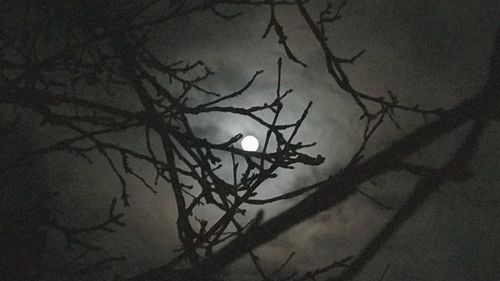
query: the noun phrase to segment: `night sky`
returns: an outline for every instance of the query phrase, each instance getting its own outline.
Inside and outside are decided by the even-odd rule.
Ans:
[[[346,165],[361,143],[364,126],[359,120],[361,112],[350,97],[337,86],[328,75],[320,47],[294,6],[277,8],[277,15],[288,37],[288,42],[297,57],[308,65],[304,67],[288,59],[274,32],[262,39],[269,17],[267,7],[221,6],[223,12],[232,13],[242,11],[242,15],[229,21],[217,17],[208,11],[172,21],[155,29],[148,44],[158,57],[169,61],[201,59],[217,74],[203,84],[208,88],[225,93],[231,92],[245,84],[257,70],[265,70],[251,89],[230,104],[249,107],[272,100],[275,94],[278,58],[283,57],[282,88],[294,88],[285,104],[282,121],[297,120],[309,101],[314,103],[297,136],[303,143],[318,142],[306,151],[312,155],[322,154],[327,160],[320,166],[298,166],[292,170],[283,170],[259,189],[259,198],[272,197],[324,179],[336,173]],[[336,53],[348,57],[364,49],[366,53],[353,65],[345,66],[352,83],[359,89],[374,96],[384,94],[389,90],[398,96],[402,104],[419,104],[421,108],[451,107],[479,92],[487,79],[488,66],[500,17],[500,2],[493,0],[419,1],[369,0],[353,0],[347,2],[341,19],[328,28],[329,42]],[[389,241],[354,280],[365,281],[379,280],[388,265],[384,280],[500,280],[500,171],[500,132],[497,121],[490,123],[480,138],[479,148],[472,161],[474,177],[464,183],[446,183],[424,203],[417,212]],[[48,205],[51,215],[72,226],[89,225],[106,217],[111,198],[120,194],[120,183],[103,158],[93,154],[93,165],[62,151],[44,156],[31,166],[4,171],[0,176],[1,184],[0,210],[3,217],[21,214],[22,219],[46,215],[29,211],[39,193],[57,192]],[[113,233],[93,233],[81,237],[103,249],[89,253],[79,262],[86,264],[110,256],[127,256],[126,260],[119,262],[109,271],[80,276],[50,276],[43,280],[110,280],[115,273],[128,277],[164,264],[174,257],[180,246],[175,227],[176,214],[174,198],[164,182],[155,194],[145,189],[138,180],[129,181],[130,207],[117,206],[127,225]],[[396,211],[383,209],[358,193],[338,206],[294,227],[271,242],[256,249],[265,270],[272,271],[281,265],[292,251],[296,253],[284,272],[313,270],[347,256],[355,256]],[[20,119],[10,134],[0,131],[0,164],[5,165],[23,153],[52,143],[67,134],[62,130],[40,125],[35,114],[0,103],[0,123],[3,127],[16,118]],[[221,142],[239,133],[254,135],[262,141],[266,132],[261,126],[247,119],[224,114],[206,114],[193,117],[190,121],[196,133],[214,142]],[[361,185],[361,189],[394,208],[401,207],[413,188],[415,177],[402,172],[390,172]],[[367,158],[425,123],[420,115],[398,112],[396,116],[402,129],[398,129],[390,122],[385,122],[371,140],[364,154]],[[471,126],[463,126],[410,157],[416,162],[437,167],[446,161]],[[48,230],[47,237],[44,265],[66,264],[81,252],[65,251],[63,237],[57,231]],[[230,280],[260,280],[250,258],[245,256],[226,269]],[[283,202],[249,207],[248,220],[262,208],[266,220],[286,209],[303,197]],[[114,135],[110,140],[141,150],[143,134],[133,130],[128,133]],[[210,221],[221,215],[208,207],[196,214]],[[313,15],[324,8],[326,1],[312,1],[307,6]],[[122,107],[134,108],[133,100],[124,98],[119,102]],[[12,243],[6,227],[0,243]],[[136,169],[149,177],[154,173],[147,166]],[[206,101],[206,96],[193,97],[192,103]],[[229,177],[231,171],[220,171],[221,175]],[[230,161],[230,155],[222,156],[223,161]],[[5,20],[9,12],[1,12]],[[332,277],[335,271],[323,277]]]

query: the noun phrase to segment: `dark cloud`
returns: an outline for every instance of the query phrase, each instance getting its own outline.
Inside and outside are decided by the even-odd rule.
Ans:
[[[484,82],[494,34],[500,15],[498,1],[387,1],[349,1],[342,19],[329,32],[330,42],[337,53],[348,56],[366,48],[366,54],[353,66],[348,68],[354,82],[360,89],[374,95],[383,94],[390,88],[404,103],[448,107],[477,92]],[[498,164],[498,140],[500,133],[493,125],[482,138],[480,150],[474,161],[475,178],[466,183],[446,185],[403,227],[363,272],[358,280],[376,280],[386,265],[391,264],[386,280],[494,280],[500,276],[500,256],[494,249],[500,248],[498,214],[500,204]],[[326,74],[319,48],[295,9],[285,8],[277,13],[289,37],[290,46],[309,67],[305,68],[285,59],[283,71],[283,87],[295,89],[288,100],[282,122],[298,119],[308,101],[313,100],[313,108],[298,136],[306,142],[318,142],[310,152],[326,156],[326,163],[320,167],[299,167],[295,170],[280,172],[280,177],[262,186],[260,196],[269,197],[312,183],[336,172],[347,162],[361,140],[363,126],[358,119],[361,113],[348,96],[344,95]],[[231,22],[202,15],[179,20],[154,33],[152,50],[167,61],[201,59],[218,74],[207,83],[208,88],[227,93],[232,92],[248,81],[256,70],[263,69],[265,73],[246,94],[235,100],[236,105],[260,104],[275,97],[277,58],[285,56],[274,34],[265,39],[261,37],[267,23],[268,10],[250,9]],[[309,270],[329,264],[333,260],[357,253],[390,217],[392,211],[383,210],[362,196],[354,196],[351,200],[296,227],[256,251],[270,270],[278,265],[293,251],[297,252],[288,270]],[[179,246],[176,236],[174,203],[168,187],[162,187],[158,194],[149,193],[136,182],[131,182],[131,207],[125,210],[127,227],[111,235],[94,237],[107,254],[128,255],[128,261],[116,267],[126,275],[160,265],[174,256]],[[46,181],[51,190],[61,191],[54,209],[61,209],[69,222],[82,223],[92,222],[105,212],[111,198],[119,193],[119,183],[105,164],[99,161],[89,166],[71,156],[56,154],[40,165],[49,171]],[[263,137],[266,131],[253,122],[224,114],[208,114],[190,119],[197,133],[216,142],[225,140],[239,133]],[[403,203],[414,182],[401,173],[381,176],[376,186],[367,184],[364,188],[385,202],[397,207]],[[397,114],[405,128],[400,132],[388,123],[375,137],[368,154],[380,149],[422,123],[422,118]],[[414,157],[419,161],[435,163],[447,155],[444,151],[458,140],[458,133]],[[256,280],[255,272],[248,258],[243,258],[228,271],[239,280]],[[263,208],[267,218],[285,209],[292,201]],[[121,142],[137,147],[141,146],[133,134],[122,137]],[[206,100],[206,96],[190,96],[193,102]],[[211,209],[202,214],[209,218],[216,215]],[[250,208],[249,218],[259,209]],[[314,9],[320,9],[323,3],[316,2]]]

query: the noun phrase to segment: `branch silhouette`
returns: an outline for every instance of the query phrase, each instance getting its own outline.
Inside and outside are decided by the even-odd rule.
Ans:
[[[366,51],[362,50],[348,57],[335,53],[335,44],[327,38],[329,26],[340,22],[348,1],[343,1],[335,8],[328,3],[316,20],[308,1],[249,0],[173,1],[79,1],[52,3],[27,3],[22,11],[7,15],[0,26],[0,104],[21,113],[35,114],[46,131],[62,132],[54,143],[42,145],[2,165],[2,174],[34,163],[49,153],[66,151],[93,163],[96,157],[105,162],[120,184],[120,196],[113,199],[107,219],[90,226],[70,227],[54,219],[47,226],[62,233],[68,245],[94,251],[101,249],[79,237],[83,233],[116,231],[111,226],[125,226],[122,219],[125,213],[113,214],[119,197],[124,208],[134,204],[127,190],[132,179],[151,192],[172,192],[175,202],[177,239],[180,245],[177,257],[162,266],[125,280],[223,280],[223,269],[247,253],[263,281],[306,280],[340,269],[340,273],[329,280],[351,280],[364,268],[398,229],[413,216],[429,197],[448,181],[465,181],[473,175],[469,163],[477,148],[482,130],[493,120],[498,120],[500,77],[500,30],[497,36],[487,81],[482,91],[450,109],[425,109],[401,103],[396,95],[389,91],[382,97],[360,91],[352,82],[344,66],[356,65]],[[238,88],[227,93],[209,88],[216,75],[203,60],[173,61],[155,54],[151,33],[168,29],[168,24],[176,19],[201,16],[208,13],[227,21],[236,20],[243,12],[226,13],[223,7],[265,9],[270,15],[263,37],[275,35],[285,58],[307,70],[307,62],[300,57],[291,43],[293,33],[280,19],[279,8],[295,8],[322,55],[326,75],[354,102],[364,129],[361,144],[344,168],[311,185],[294,187],[291,192],[264,199],[258,197],[263,185],[278,176],[279,171],[292,169],[298,165],[319,166],[326,160],[322,155],[310,155],[307,151],[316,144],[299,141],[299,133],[308,115],[313,110],[312,102],[306,103],[293,121],[282,122],[291,90],[282,90],[283,58],[277,58],[276,71],[270,74],[258,69]],[[386,210],[392,208],[360,190],[359,186],[384,173],[397,170],[408,172],[419,179],[406,203],[357,256],[346,257],[302,274],[297,272],[280,279],[283,269],[293,257],[293,252],[277,270],[267,272],[255,249],[273,240],[294,226],[337,206],[359,192]],[[257,124],[265,133],[264,148],[253,153],[235,147],[243,135],[235,134],[218,143],[208,139],[197,130],[194,118],[214,113],[242,117]],[[432,168],[411,164],[406,159],[443,136],[468,123],[473,125],[462,144],[443,167]],[[400,128],[395,111],[424,117],[424,124],[367,159],[363,156],[373,136],[387,120]],[[247,94],[257,81],[266,75],[277,78],[275,97],[258,105],[239,106],[236,99]],[[264,222],[262,211],[250,220],[246,217],[250,205],[263,205],[306,196],[283,212]],[[79,275],[124,259],[107,258],[77,270]],[[217,210],[218,216],[211,221],[196,212],[206,207]],[[136,134],[139,145],[133,146],[120,138],[121,134]],[[155,175],[146,175],[139,167],[145,167]],[[223,176],[221,170],[232,176]]]

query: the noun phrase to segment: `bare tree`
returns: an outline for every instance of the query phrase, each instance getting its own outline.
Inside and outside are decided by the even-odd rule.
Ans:
[[[450,181],[465,181],[472,175],[469,164],[478,144],[478,138],[488,122],[496,118],[497,100],[500,79],[499,40],[492,58],[489,78],[482,92],[450,109],[422,109],[417,106],[401,104],[395,94],[388,92],[386,96],[375,96],[359,91],[343,67],[353,64],[363,55],[364,50],[348,58],[336,54],[325,32],[329,25],[340,20],[346,0],[336,7],[328,4],[317,16],[310,13],[305,1],[242,0],[186,1],[28,1],[23,5],[8,0],[1,4],[11,10],[2,18],[0,36],[0,99],[2,106],[16,107],[18,112],[35,112],[44,126],[65,132],[59,142],[34,150],[2,168],[7,173],[34,162],[48,153],[66,151],[90,161],[95,152],[103,157],[122,186],[120,200],[125,207],[130,205],[127,184],[131,177],[135,178],[154,194],[161,188],[174,193],[177,215],[177,234],[182,247],[179,255],[169,263],[128,280],[222,280],[220,273],[239,257],[249,254],[263,280],[314,280],[319,275],[326,276],[333,269],[341,269],[340,274],[329,276],[330,280],[351,280],[388,240],[443,183]],[[277,79],[275,98],[259,106],[241,107],[234,105],[233,100],[246,93],[263,72],[259,70],[241,88],[229,93],[219,93],[207,88],[204,83],[215,74],[200,60],[189,62],[162,60],[151,46],[151,34],[177,18],[207,12],[230,21],[240,14],[226,14],[222,8],[255,6],[271,15],[263,36],[277,36],[285,57],[303,67],[308,67],[287,43],[288,35],[275,12],[283,6],[296,7],[324,56],[324,66],[331,79],[354,101],[365,128],[362,144],[345,167],[327,178],[309,186],[295,188],[292,192],[268,199],[255,199],[262,184],[275,177],[280,169],[290,169],[297,165],[320,165],[324,159],[321,155],[309,155],[304,151],[315,144],[304,144],[295,138],[311,107],[309,102],[295,122],[282,124],[279,118],[291,90],[282,90],[282,58],[277,59],[276,75]],[[294,255],[286,259],[282,267],[266,273],[253,249],[272,240],[290,228],[349,199],[353,194],[361,193],[378,205],[388,206],[358,189],[359,185],[389,171],[404,171],[418,178],[413,193],[405,204],[358,255],[335,261],[323,268],[282,278],[278,274]],[[242,135],[235,135],[221,143],[214,143],[199,135],[193,126],[191,117],[208,113],[218,113],[243,116],[257,123],[267,132],[262,150],[255,152],[244,151],[236,146]],[[443,167],[435,168],[411,163],[405,159],[450,131],[471,122],[471,130],[464,138],[462,144]],[[396,111],[423,116],[426,121],[421,127],[368,159],[362,157],[370,139],[385,120],[400,126],[395,116]],[[112,232],[116,226],[124,226],[121,213],[114,212],[119,199],[113,198],[107,219],[92,226],[78,227],[61,224],[55,217],[47,226],[60,231],[70,247],[79,246],[86,250],[100,249],[80,238],[79,234],[97,231]],[[263,205],[304,195],[309,194],[286,211],[264,222],[260,212],[254,219],[243,218],[249,205]],[[214,222],[195,217],[195,211],[205,206],[219,209],[221,214]],[[117,137],[124,132],[136,132],[142,140],[142,146],[130,148]],[[136,171],[139,165],[146,165],[156,174],[151,178]],[[98,263],[94,267],[106,265],[122,258],[111,258]],[[230,179],[221,175],[222,170],[230,171]]]

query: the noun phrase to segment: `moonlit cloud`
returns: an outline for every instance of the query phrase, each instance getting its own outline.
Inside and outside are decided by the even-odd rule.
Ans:
[[[284,102],[285,109],[279,121],[284,123],[296,121],[309,101],[313,102],[311,112],[296,136],[305,143],[318,142],[309,152],[322,155],[327,159],[321,167],[299,167],[278,172],[278,178],[269,181],[259,189],[259,198],[269,198],[315,182],[335,173],[347,163],[361,141],[363,126],[359,121],[360,114],[350,97],[341,92],[326,73],[323,63],[323,55],[295,9],[285,8],[277,13],[288,35],[290,46],[309,67],[304,68],[288,60],[273,33],[267,39],[261,39],[269,15],[266,9],[250,9],[231,22],[205,15],[181,20],[168,26],[169,33],[154,33],[159,39],[153,45],[153,51],[166,60],[203,60],[217,74],[205,86],[226,94],[240,88],[257,70],[264,69],[264,74],[248,92],[231,102],[236,106],[250,106],[272,101],[276,89],[277,57],[284,57],[282,87],[294,90]],[[404,103],[448,107],[477,92],[484,82],[494,34],[500,17],[500,6],[496,0],[467,1],[374,1],[349,1],[342,19],[329,30],[329,42],[339,54],[351,55],[364,48],[367,52],[356,64],[348,67],[354,85],[373,95],[383,94],[390,88]],[[480,150],[473,163],[477,174],[471,182],[444,186],[394,238],[367,267],[358,280],[375,280],[387,264],[391,264],[388,280],[493,280],[500,277],[498,266],[500,242],[497,238],[500,228],[498,221],[500,198],[498,164],[500,131],[492,126],[482,138]],[[293,250],[297,252],[288,269],[304,271],[324,266],[336,259],[356,254],[390,217],[391,212],[382,210],[361,196],[355,196],[352,200],[297,226],[256,251],[270,270],[280,265]],[[175,226],[175,205],[169,188],[163,185],[157,194],[150,193],[137,182],[132,182],[130,190],[132,206],[125,210],[127,227],[111,235],[91,237],[103,245],[105,254],[128,255],[127,262],[116,267],[124,274],[134,274],[165,263],[177,254],[174,250],[179,248]],[[62,209],[65,220],[85,223],[93,221],[106,211],[110,198],[117,194],[120,185],[100,159],[90,166],[67,155],[57,154],[48,157],[41,165],[48,170],[45,180],[50,189],[61,193],[57,199],[55,209]],[[194,116],[190,120],[195,133],[216,143],[226,141],[237,134],[250,135],[241,142],[244,150],[253,151],[261,148],[266,132],[259,124],[240,116],[219,113]],[[412,181],[405,175],[395,173],[377,178],[377,186],[368,184],[362,187],[388,204],[399,206],[410,192]],[[403,126],[401,131],[387,123],[375,137],[368,149],[367,156],[384,147],[422,123],[420,116],[414,117],[398,114]],[[415,157],[419,161],[433,163],[460,138],[459,134],[449,136]],[[229,271],[240,280],[257,280],[254,269],[248,260],[241,259]],[[262,208],[267,219],[285,209],[298,199],[264,207],[249,206],[249,219]],[[119,141],[134,147],[141,146],[133,135],[124,134]],[[28,137],[46,142],[55,138],[33,130]],[[196,215],[213,220],[218,214],[208,207]],[[203,102],[206,96],[190,96],[190,102]],[[222,176],[231,177],[231,171],[220,170]],[[313,9],[321,8],[324,2],[319,0]],[[230,161],[230,155],[219,155],[225,161]],[[152,171],[142,169],[143,173],[152,175]]]

